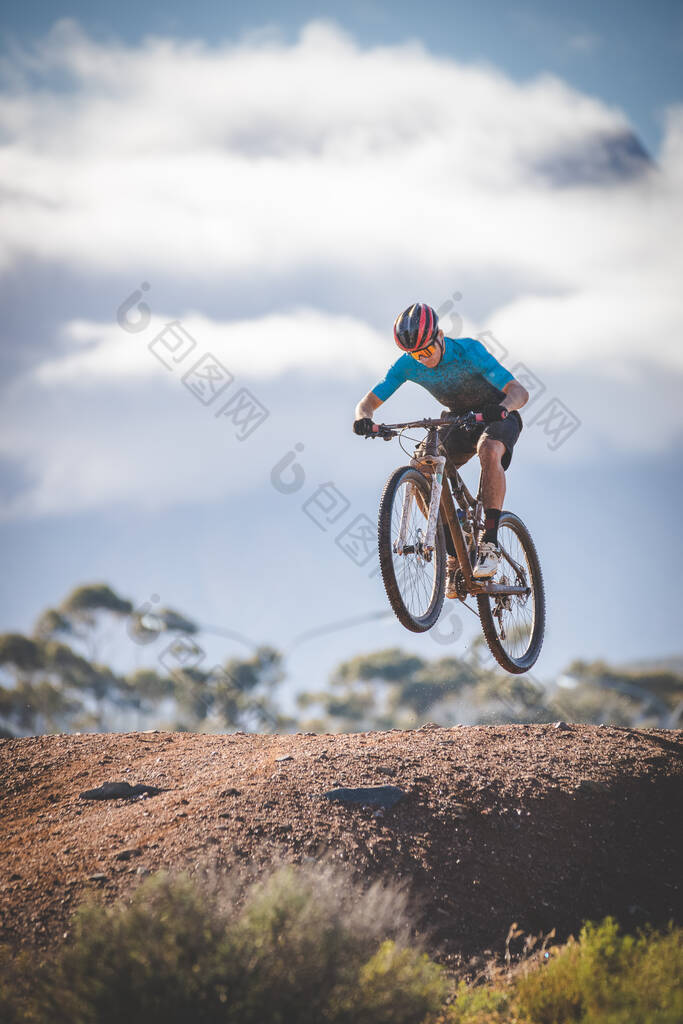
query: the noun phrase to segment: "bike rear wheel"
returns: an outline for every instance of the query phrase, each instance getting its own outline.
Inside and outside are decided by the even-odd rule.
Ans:
[[[542,646],[545,627],[545,594],[540,564],[533,540],[523,522],[515,514],[505,511],[501,514],[498,530],[499,546],[503,553],[501,564],[492,582],[504,585],[527,587],[530,593],[524,595],[492,596],[477,595],[477,604],[484,634],[490,650],[497,662],[510,673],[520,674],[529,670],[537,660]]]
[[[394,472],[387,482],[380,503],[378,529],[378,539],[380,566],[384,585],[392,608],[400,622],[408,629],[415,632],[425,632],[437,622],[444,600],[446,554],[444,528],[439,514],[433,550],[429,558],[422,549],[427,527],[427,518],[431,495],[431,484],[424,475],[412,467],[402,467]],[[396,549],[407,491],[408,497],[406,513],[404,553],[399,554]]]

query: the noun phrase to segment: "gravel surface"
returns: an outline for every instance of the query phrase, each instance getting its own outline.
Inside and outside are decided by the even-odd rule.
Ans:
[[[162,867],[192,871],[325,857],[345,861],[362,879],[385,877],[409,883],[443,960],[463,964],[502,950],[511,922],[534,934],[556,928],[560,939],[579,928],[583,920],[614,914],[626,925],[681,923],[683,732],[585,726],[519,725],[515,726],[438,728],[345,735],[222,735],[163,733],[61,735],[0,741],[0,943],[44,948],[68,935],[70,911],[87,895],[110,901],[130,893],[145,875]],[[397,786],[406,793],[391,809],[332,801],[323,795],[335,788]],[[112,799],[85,799],[79,795],[114,781],[160,789],[159,793]]]

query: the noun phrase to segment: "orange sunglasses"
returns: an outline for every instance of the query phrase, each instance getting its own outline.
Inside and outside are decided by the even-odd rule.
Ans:
[[[435,349],[436,345],[435,340],[428,345],[418,350],[411,351],[410,354],[412,357],[419,360],[423,356],[430,357],[433,353]]]

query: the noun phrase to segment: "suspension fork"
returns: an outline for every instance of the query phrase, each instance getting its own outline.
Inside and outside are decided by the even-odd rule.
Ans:
[[[436,530],[443,486],[443,476],[446,460],[445,456],[430,456],[425,459],[420,466],[421,471],[431,479],[431,495],[426,530],[422,547],[422,553],[428,560],[434,551]],[[404,492],[399,532],[396,544],[396,554],[403,554],[406,541],[406,532],[411,502],[415,500],[415,485],[409,481]]]
[[[402,555],[404,551],[408,518],[411,504],[414,494],[414,484],[409,482],[406,487],[404,492],[400,524],[398,537],[395,543],[395,549],[397,554]]]
[[[434,552],[436,530],[443,486],[443,478],[446,456],[431,456],[430,461],[432,470],[431,477],[432,481],[431,496],[424,547],[425,554],[429,557]]]

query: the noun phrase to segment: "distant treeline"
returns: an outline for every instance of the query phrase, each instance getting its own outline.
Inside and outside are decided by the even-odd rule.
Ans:
[[[79,585],[58,606],[41,613],[31,634],[0,634],[0,735],[17,736],[44,733],[162,727],[198,731],[364,731],[372,729],[413,728],[432,720],[442,725],[567,721],[635,727],[679,727],[683,718],[683,672],[680,667],[618,669],[601,662],[574,661],[549,685],[528,676],[508,676],[486,658],[484,646],[473,645],[466,656],[428,660],[396,648],[359,655],[337,666],[324,690],[298,693],[295,713],[283,713],[281,699],[286,676],[282,653],[267,645],[256,647],[247,658],[227,658],[212,665],[204,650],[209,643],[197,621],[169,607],[136,606],[104,584]],[[139,665],[126,671],[116,670],[106,661],[122,660]],[[106,658],[103,651],[114,646],[116,658]]]

